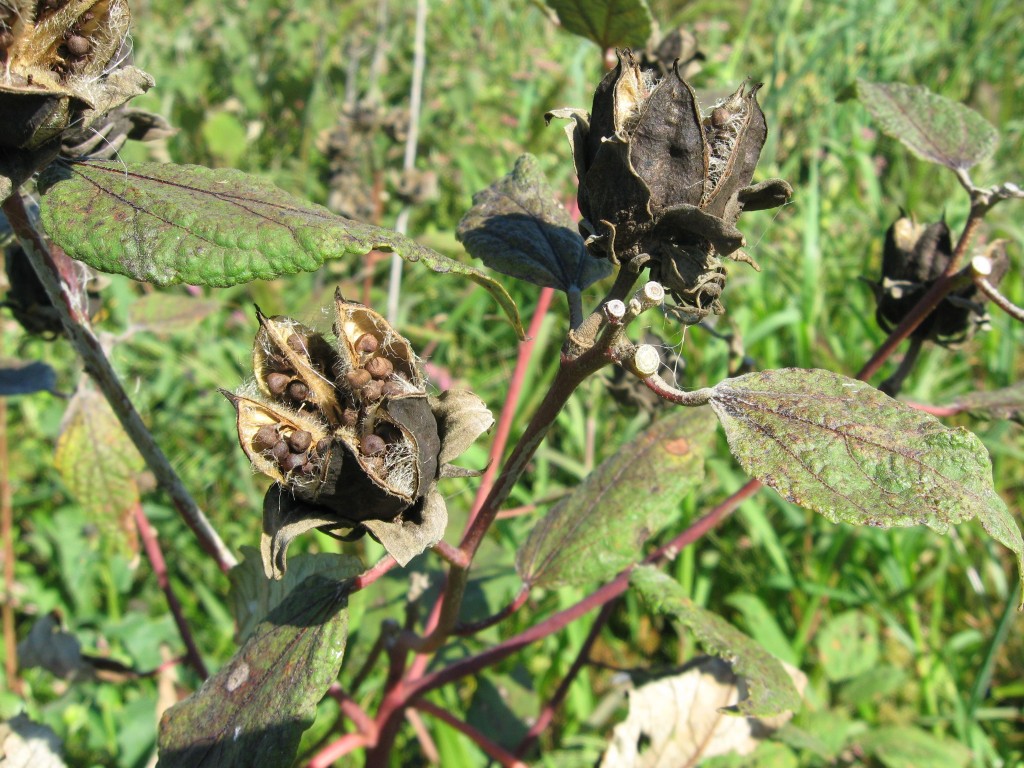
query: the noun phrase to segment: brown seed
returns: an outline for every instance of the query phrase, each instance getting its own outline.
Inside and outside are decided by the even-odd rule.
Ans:
[[[279,442],[280,437],[277,425],[268,424],[259,428],[251,441],[251,445],[254,450],[261,453],[271,449]]]
[[[402,383],[394,380],[390,380],[383,383],[382,394],[385,397],[394,397],[405,392],[405,388]]]
[[[280,464],[290,455],[290,452],[287,443],[283,440],[279,440],[271,449],[271,453],[274,459]]]
[[[351,408],[347,408],[343,410],[341,417],[341,422],[344,427],[354,428],[358,422],[358,411]]]
[[[365,368],[371,375],[374,379],[384,379],[388,377],[393,373],[394,369],[393,365],[390,360],[381,356],[373,358],[366,363]]]
[[[76,57],[82,57],[88,54],[91,49],[91,44],[88,39],[80,35],[72,35],[64,42],[69,53]]]
[[[0,28],[0,52],[5,52],[13,44],[14,40],[13,33],[6,29]]]
[[[287,441],[292,452],[303,454],[308,450],[312,442],[312,436],[310,432],[303,430],[297,430],[287,437]]]
[[[320,456],[326,455],[330,449],[332,440],[329,438],[323,438],[317,442],[315,449],[316,454]]]
[[[367,401],[375,401],[380,399],[382,395],[383,383],[377,380],[370,380],[360,391],[362,398]]]
[[[305,383],[299,380],[293,380],[288,386],[287,390],[288,396],[297,402],[303,401],[309,393],[309,388]]]
[[[713,127],[718,128],[724,127],[732,116],[732,115],[729,111],[722,107],[718,107],[713,110],[711,114],[710,120]]]
[[[304,334],[294,333],[288,337],[286,344],[293,350],[300,353],[305,353],[308,349],[308,339]]]
[[[360,336],[355,343],[355,350],[362,353],[375,353],[379,347],[379,341],[373,334],[367,333]]]
[[[368,383],[372,377],[366,369],[361,368],[357,368],[346,374],[346,380],[351,388],[354,390],[360,389]]]
[[[375,434],[370,434],[365,436],[361,439],[360,446],[363,453],[368,456],[375,456],[383,452],[386,448],[386,443],[381,437]]]
[[[266,380],[267,387],[273,395],[278,396],[283,395],[291,380],[291,377],[283,373],[275,372],[267,375]]]
[[[316,468],[313,463],[307,462],[300,467],[300,472],[305,475],[311,475],[315,472]]]
[[[307,461],[304,455],[289,453],[285,458],[279,461],[279,465],[283,471],[290,472],[300,468]]]

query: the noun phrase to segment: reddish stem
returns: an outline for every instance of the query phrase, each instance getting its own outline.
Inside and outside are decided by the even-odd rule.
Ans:
[[[609,601],[602,608],[591,627],[587,637],[578,652],[572,665],[556,691],[541,711],[536,720],[516,749],[516,755],[523,757],[553,720],[555,714],[567,695],[571,685],[589,658],[590,651],[611,614],[614,603]]]
[[[309,768],[327,768],[344,756],[358,749],[372,747],[373,742],[361,733],[346,733],[317,753],[309,762]]]
[[[440,686],[488,667],[532,643],[556,632],[587,613],[624,593],[629,585],[629,569],[621,573],[613,580],[579,602],[497,645],[409,683],[406,688],[405,702],[410,702]],[[758,481],[752,480],[710,511],[665,545],[649,555],[644,562],[651,563],[674,559],[683,548],[700,538],[761,487]],[[382,708],[379,718],[387,715]]]
[[[133,510],[134,518],[142,540],[144,549],[151,564],[159,586],[164,593],[177,628],[186,648],[186,660],[202,679],[206,679],[209,675],[185,618],[183,610],[170,582],[164,557],[158,541],[156,532],[148,520],[140,503],[136,503]]]
[[[530,591],[528,586],[524,585],[512,601],[496,614],[476,622],[460,624],[454,630],[453,634],[460,636],[470,636],[499,623],[519,610],[527,601]]]
[[[342,713],[358,728],[360,733],[370,740],[375,740],[377,730],[376,723],[340,685],[336,683],[331,685],[328,692],[337,702]]]
[[[486,737],[478,730],[464,721],[456,717],[447,710],[426,701],[420,701],[415,704],[417,709],[441,720],[467,736],[490,757],[498,762],[505,768],[528,768],[526,764],[521,761],[514,755]]]
[[[354,592],[361,590],[373,583],[380,578],[397,565],[397,563],[391,555],[386,555],[373,566],[355,578],[352,590]]]
[[[498,422],[494,440],[490,452],[488,465],[478,487],[473,507],[464,532],[468,530],[478,514],[495,481],[508,440],[528,366],[534,351],[541,326],[550,306],[554,293],[554,288],[545,287],[541,292],[524,341],[520,343],[516,363]]]

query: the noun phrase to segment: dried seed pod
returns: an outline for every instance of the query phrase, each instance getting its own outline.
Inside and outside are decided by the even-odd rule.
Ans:
[[[294,320],[283,317],[267,317],[257,308],[260,328],[256,336],[253,353],[253,366],[258,386],[264,394],[274,397],[286,396],[297,402],[304,401],[319,409],[330,424],[339,423],[341,409],[333,383],[338,355],[322,335]],[[294,371],[283,394],[276,388],[280,385],[271,386],[271,378],[282,370]]]
[[[116,78],[108,67],[127,36],[130,18],[127,0],[76,0],[72,2],[33,2],[29,0],[4,0],[0,5],[0,27],[5,31],[0,46],[0,58],[4,63],[0,76],[0,114],[5,115],[0,131],[0,144],[5,150],[18,149],[33,150],[48,144],[72,125],[87,128],[105,113],[120,106],[152,85],[152,78],[134,67],[123,67]]]
[[[287,439],[288,445],[293,452],[300,453],[305,453],[309,448],[312,443],[312,436],[310,432],[303,430],[296,430],[291,433]]]
[[[343,373],[365,366],[368,360],[381,358],[389,361],[394,372],[403,375],[412,383],[412,389],[425,393],[425,379],[408,341],[396,332],[382,316],[370,308],[358,303],[346,301],[339,291],[335,294],[336,319],[334,329],[339,342],[340,365]],[[372,344],[367,337],[372,337],[378,346],[372,353],[364,347]],[[357,348],[357,343],[365,348]]]
[[[292,461],[287,457],[294,455],[289,447],[289,441],[295,433],[304,432],[308,434],[310,443],[326,443],[329,454],[331,442],[327,425],[316,415],[307,411],[298,411],[283,405],[221,391],[232,403],[236,410],[239,442],[254,468],[279,482],[285,483],[285,475],[282,471],[282,463]],[[324,478],[312,477],[301,487],[293,487],[293,492],[305,498],[314,498]],[[326,455],[315,463],[325,467],[330,458]],[[306,462],[306,457],[303,453],[297,467]],[[277,439],[267,447],[273,436]]]
[[[271,372],[266,377],[266,385],[270,394],[280,397],[284,394],[291,380],[289,375],[278,372]]]
[[[368,360],[365,366],[365,370],[374,378],[383,380],[391,376],[394,371],[394,366],[386,357],[378,356]]]

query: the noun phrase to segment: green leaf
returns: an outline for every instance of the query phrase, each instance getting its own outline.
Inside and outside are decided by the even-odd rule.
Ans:
[[[995,128],[978,113],[964,105],[934,93],[922,86],[911,86],[899,83],[873,83],[858,78],[857,83],[857,96],[886,134],[901,141],[912,153],[924,160],[942,165],[954,170],[965,170],[990,156],[997,146],[999,136]]]
[[[317,705],[339,673],[347,636],[347,584],[315,575],[306,579],[260,624],[234,657],[193,695],[168,710],[160,720],[158,768],[243,768],[252,765],[257,754],[261,768],[288,768],[293,763],[302,732],[311,725]]]
[[[141,499],[136,477],[144,468],[144,462],[103,396],[86,385],[82,385],[72,398],[66,411],[55,453],[55,465],[68,491],[85,510],[90,520],[99,526],[105,534],[119,536],[119,543],[131,553],[137,552],[137,536],[132,512]]]
[[[694,604],[675,581],[650,566],[640,566],[631,573],[631,584],[654,612],[671,616],[689,629],[707,652],[730,661],[737,675],[745,678],[748,696],[729,709],[747,716],[763,717],[797,709],[800,705],[800,694],[782,663],[754,641],[717,615]]]
[[[860,747],[866,755],[872,755],[887,768],[956,768],[969,765],[972,753],[964,746],[955,742],[937,737],[920,729],[909,726],[881,727],[870,731],[858,739]]]
[[[555,10],[563,27],[569,32],[593,41],[604,50],[619,47],[643,48],[652,32],[654,20],[646,0],[547,0],[547,5]]]
[[[238,164],[247,152],[248,139],[245,126],[233,113],[221,111],[213,114],[205,119],[201,128],[201,134],[210,152],[225,164],[229,166],[234,166]]]
[[[659,421],[604,462],[568,497],[557,504],[533,530],[517,558],[517,567],[524,581],[533,586],[552,587],[566,585],[587,586],[605,581],[643,557],[642,544],[677,515],[681,500],[704,479],[704,454],[714,435],[712,415],[706,408],[679,410]]]
[[[872,617],[859,611],[852,610],[832,618],[815,637],[823,668],[827,678],[832,681],[841,681],[855,677],[873,668],[877,663],[879,656],[878,622]]]
[[[457,236],[470,254],[498,272],[544,287],[555,287],[565,292],[580,291],[613,272],[611,262],[591,257],[568,212],[557,200],[535,158],[529,154],[519,157],[512,172],[488,188],[474,195],[473,206],[458,224]]]
[[[329,553],[303,554],[292,557],[289,561],[289,567],[282,579],[268,579],[265,574],[261,555],[258,549],[244,545],[241,549],[243,560],[228,573],[231,584],[230,599],[237,626],[237,642],[243,642],[249,638],[259,623],[308,577],[315,575],[340,581],[353,577],[365,570],[358,558],[349,555]]]
[[[262,179],[239,171],[168,164],[81,163],[70,166],[52,165],[40,180],[42,221],[49,236],[69,254],[96,269],[162,285],[184,283],[222,287],[304,271],[315,271],[328,260],[361,255],[371,250],[395,252],[408,262],[421,261],[436,272],[462,274],[485,288],[499,302],[522,338],[523,332],[514,302],[501,285],[479,270],[450,259],[394,231],[346,219],[289,194]]]
[[[141,297],[132,303],[128,310],[129,323],[136,330],[147,331],[159,334],[170,334],[188,329],[219,309],[221,305],[218,301],[191,296],[183,293],[154,292]]]
[[[788,500],[822,514],[831,521],[887,528],[923,524],[942,534],[951,525],[977,517],[988,534],[1015,553],[1020,573],[1024,579],[1024,540],[1011,512],[993,488],[991,461],[980,439],[964,428],[949,429],[933,417],[894,400],[864,383],[824,370],[783,369],[755,373],[723,381],[714,387],[710,401],[724,428],[733,455],[747,472]]]

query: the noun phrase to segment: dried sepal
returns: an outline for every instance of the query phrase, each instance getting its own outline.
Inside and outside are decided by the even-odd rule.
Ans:
[[[305,410],[319,410],[331,425],[341,423],[342,406],[334,385],[334,371],[336,367],[337,355],[328,341],[319,333],[301,323],[286,317],[267,317],[257,307],[257,316],[260,324],[253,350],[253,366],[260,391],[269,398]]]
[[[373,537],[382,544],[401,566],[405,566],[414,557],[438,543],[444,535],[448,519],[447,509],[444,499],[433,486],[420,503],[404,510],[400,516],[390,521],[367,520],[363,524]]]
[[[447,465],[467,450],[476,440],[493,426],[494,418],[484,402],[480,397],[468,390],[452,389],[430,399],[431,407],[437,421],[439,432],[445,436],[437,460],[442,466]]]
[[[579,180],[578,205],[584,218],[579,225],[590,253],[638,269],[647,264],[677,302],[677,309],[689,323],[724,309],[720,298],[725,280],[722,257],[757,265],[739,250],[744,240],[734,225],[742,212],[783,205],[793,192],[787,183],[777,178],[751,186],[751,179],[767,134],[764,116],[755,96],[760,86],[744,84],[727,98],[702,112],[691,87],[684,81],[677,68],[645,67],[628,51],[623,51],[615,69],[606,75],[596,90],[590,115],[574,110],[558,110],[548,115],[573,120],[567,131]]]
[[[117,58],[128,33],[130,15],[127,0],[73,0],[63,3],[47,3],[28,0],[5,0],[0,9],[0,101],[7,126],[2,135],[2,142],[6,147],[32,149],[42,146],[57,136],[73,122],[80,120],[84,112],[111,109],[152,85],[151,77],[129,67],[143,77],[133,79],[142,86],[125,89],[125,83],[108,83],[107,75],[121,63]]]

